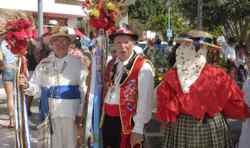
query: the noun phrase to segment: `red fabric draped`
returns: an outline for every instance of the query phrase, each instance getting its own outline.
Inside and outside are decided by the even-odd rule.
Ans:
[[[185,114],[190,115],[199,120],[202,120],[207,113],[211,117],[220,112],[223,112],[226,117],[240,119],[244,119],[250,116],[249,114],[247,106],[244,101],[244,97],[243,93],[237,85],[226,73],[223,69],[215,67],[210,65],[206,65],[202,71],[200,76],[191,87],[189,93],[183,93],[180,86],[177,74],[176,69],[171,69],[165,74],[163,82],[159,86],[157,90],[157,110],[156,115],[158,120],[162,121],[175,122],[177,116],[181,113]]]

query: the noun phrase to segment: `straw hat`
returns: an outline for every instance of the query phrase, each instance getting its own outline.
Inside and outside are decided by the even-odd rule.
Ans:
[[[189,44],[193,44],[193,42],[197,42],[198,41],[201,46],[204,46],[208,48],[209,49],[216,50],[220,50],[221,48],[221,47],[214,44],[213,43],[213,36],[207,32],[202,31],[198,30],[194,30],[190,31],[186,33],[182,34],[178,37],[175,40],[176,43],[179,44],[177,43],[181,44],[185,43]]]
[[[51,44],[56,38],[60,37],[64,37],[70,41],[71,43],[73,40],[73,36],[69,34],[67,29],[64,27],[62,27],[57,30],[59,31],[54,33],[50,36],[49,41]]]

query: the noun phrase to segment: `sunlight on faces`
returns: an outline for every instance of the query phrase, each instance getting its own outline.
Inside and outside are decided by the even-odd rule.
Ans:
[[[129,57],[131,55],[134,44],[135,44],[133,39],[129,36],[125,35],[120,35],[116,37],[115,37],[114,41],[114,45],[117,50],[117,55],[120,60],[123,61],[127,60]]]
[[[51,42],[51,46],[53,50],[54,51],[56,56],[61,57],[65,56],[68,52],[69,47],[71,43],[71,42],[67,37],[61,36],[59,37],[55,37]]]

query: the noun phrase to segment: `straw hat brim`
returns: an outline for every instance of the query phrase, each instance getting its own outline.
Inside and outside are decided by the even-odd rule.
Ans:
[[[188,44],[192,44],[193,42],[193,40],[189,38],[191,37],[192,38],[206,38],[212,41],[213,37],[210,33],[204,31],[198,30],[192,30],[188,32],[187,33],[181,34],[181,36],[175,39],[175,42],[178,44],[186,43]],[[200,40],[200,44],[203,46],[207,47],[208,49],[215,50],[221,50],[221,47],[209,42],[201,41]]]
[[[71,42],[73,41],[73,37],[65,33],[54,33],[56,34],[52,34],[49,39],[49,42],[52,43],[56,38],[63,37],[67,39]]]
[[[201,45],[204,46],[210,50],[221,50],[222,48],[221,47],[214,44],[209,43],[205,42],[200,42]],[[184,38],[176,38],[175,40],[176,44],[184,44],[182,43],[186,44],[184,43],[188,44],[192,44],[193,42],[193,40],[192,39]]]
[[[214,37],[209,33],[204,31],[198,30],[192,30],[188,32],[187,31],[186,35],[191,36],[195,38],[199,37],[210,38],[212,39]]]

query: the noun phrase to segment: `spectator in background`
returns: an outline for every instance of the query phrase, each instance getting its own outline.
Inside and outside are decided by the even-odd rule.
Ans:
[[[224,36],[219,36],[217,39],[217,44],[222,47],[223,51],[223,54],[226,60],[228,65],[230,65],[230,70],[229,72],[231,77],[235,80],[237,79],[237,74],[236,59],[236,53],[234,48],[228,44]]]
[[[111,49],[111,54],[112,55],[108,56],[107,62],[108,64],[106,65],[109,65],[109,63],[115,63],[117,59],[117,50],[115,49]]]
[[[43,59],[49,56],[52,50],[49,45],[49,41],[50,37],[53,33],[58,32],[60,28],[59,24],[57,20],[49,20],[47,27],[48,31],[49,32],[44,33],[42,36],[42,42],[40,46],[41,47],[38,47],[40,51],[39,56],[40,56],[38,62],[39,62]]]
[[[14,126],[14,88],[16,72],[17,68],[16,64],[17,60],[17,58],[11,51],[8,46],[8,42],[3,39],[3,34],[0,38],[0,48],[4,58],[3,61],[2,73],[2,77],[4,88],[5,91],[7,96],[7,102],[9,117],[9,123],[8,127],[11,128],[15,127]]]
[[[250,133],[250,118],[246,119],[242,124],[241,135],[239,141],[239,148],[249,148],[250,144],[250,139],[249,141]],[[249,112],[250,110],[250,83],[250,78],[249,78],[244,82],[243,89],[244,93],[245,91],[245,99],[248,106]]]
[[[89,49],[91,52],[93,48],[95,48],[97,41],[97,36],[96,32],[92,31],[91,33],[90,31],[90,37],[89,35],[90,38],[90,42]]]
[[[40,61],[45,58],[48,57],[48,56],[51,52],[52,51],[49,46],[49,39],[51,35],[51,33],[46,33],[42,35],[42,44],[41,42],[42,46],[41,44],[41,49],[38,50],[40,50],[40,54],[39,61]]]
[[[1,61],[0,62],[0,66],[2,73],[2,77],[4,89],[6,93],[7,99],[7,103],[9,118],[9,123],[8,127],[11,128],[15,127],[14,126],[14,88],[15,80],[17,69],[17,57],[12,53],[6,40],[5,39],[7,30],[6,25],[8,21],[13,21],[13,20],[26,17],[27,16],[23,14],[15,11],[1,11],[0,14],[0,50],[2,57]]]
[[[247,54],[246,53],[246,45],[242,43],[237,46],[236,47],[236,64],[238,68],[240,65],[246,65]]]
[[[234,63],[236,62],[236,53],[234,48],[228,44],[224,36],[219,36],[217,39],[217,41],[218,45],[222,47],[225,58],[230,61]]]
[[[82,59],[83,57],[83,52],[81,50],[81,45],[79,45],[80,42],[79,37],[76,37],[72,43],[70,44],[69,49],[69,54],[77,58]]]
[[[161,40],[158,34],[155,36],[155,47],[158,49],[162,48],[161,47]]]
[[[147,44],[144,51],[145,56],[154,63],[154,56],[156,52],[156,49],[154,45],[155,44],[153,39],[148,39],[147,42]]]
[[[29,42],[28,51],[26,55],[28,68],[29,73],[29,77],[30,79],[38,63],[38,59],[36,55],[35,57],[35,55],[37,51],[36,51],[37,49],[36,42],[32,41]],[[31,109],[31,105],[33,100],[33,96],[27,96],[27,103],[28,115],[30,116],[32,114]]]

